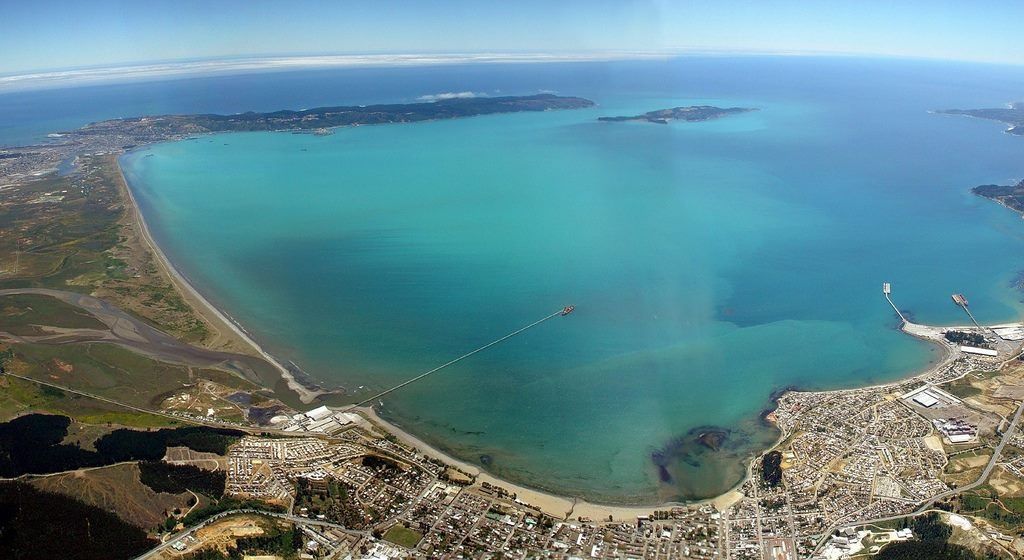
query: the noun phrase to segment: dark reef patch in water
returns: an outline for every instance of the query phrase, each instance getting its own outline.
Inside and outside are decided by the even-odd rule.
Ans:
[[[664,481],[671,481],[673,477],[668,469],[673,463],[680,462],[696,468],[701,466],[701,456],[720,451],[728,442],[733,431],[729,429],[715,426],[700,426],[690,430],[684,435],[667,442],[663,447],[652,452],[651,459],[659,469],[659,476]]]
[[[701,433],[697,438],[697,442],[707,448],[713,451],[718,451],[724,443],[728,436],[728,432],[724,430],[712,430]]]
[[[1024,292],[1024,270],[1022,270],[1017,272],[1017,273],[1014,277],[1010,282],[1010,287],[1020,292]]]
[[[902,330],[903,325],[903,321],[898,314],[893,313],[892,317],[894,322],[890,325],[893,330]],[[900,309],[900,312],[907,321],[912,322],[916,322],[916,317],[913,311],[908,309]]]

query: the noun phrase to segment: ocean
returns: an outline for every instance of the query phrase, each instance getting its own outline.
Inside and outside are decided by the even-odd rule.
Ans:
[[[18,114],[46,114],[45,105],[78,97],[89,110],[0,127],[0,142],[13,143],[99,118],[142,113],[231,112],[353,103],[406,102],[445,91],[507,96],[548,91],[591,98],[596,108],[340,129],[332,136],[283,133],[224,133],[132,151],[121,161],[152,231],[171,259],[202,292],[236,318],[271,352],[360,400],[573,303],[575,313],[551,320],[384,398],[381,414],[426,440],[501,477],[542,489],[604,502],[645,503],[716,496],[742,479],[745,458],[773,443],[778,432],[760,418],[781,388],[832,389],[884,382],[911,375],[938,358],[938,350],[898,332],[895,315],[881,294],[881,282],[892,282],[894,300],[924,324],[961,324],[967,321],[949,294],[963,291],[980,321],[1017,320],[1024,306],[1018,285],[1024,265],[1024,220],[968,191],[977,184],[1010,182],[1024,174],[1024,139],[1003,134],[999,123],[930,114],[930,109],[995,107],[1024,95],[1024,68],[883,59],[792,57],[683,58],[661,61],[302,71],[38,92]],[[759,111],[702,123],[600,123],[596,118],[694,104],[753,107]],[[727,434],[718,450],[699,444],[696,436],[712,431]],[[18,103],[9,94],[0,96],[0,116]]]

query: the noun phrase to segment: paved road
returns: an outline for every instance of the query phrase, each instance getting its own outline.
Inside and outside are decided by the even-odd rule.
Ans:
[[[891,521],[918,515],[930,509],[937,502],[983,485],[996,465],[1003,449],[1016,429],[1024,409],[1024,402],[1022,402],[1017,409],[1007,429],[993,452],[991,457],[978,479],[971,483],[939,494],[926,501],[917,509],[912,512],[905,514],[852,522],[834,524],[824,533],[825,537],[818,545],[813,552],[816,553],[828,542],[828,538],[838,529]]]
[[[233,429],[256,435],[265,434],[272,434],[280,436],[330,438],[327,434],[313,432],[299,431],[288,431],[265,427],[256,427],[176,415],[162,411],[143,408],[98,395],[82,391],[65,386],[7,372],[0,376],[9,376],[33,383],[46,386],[111,404],[139,412],[168,418],[180,422],[212,427]]]
[[[84,310],[106,325],[109,330],[89,329],[66,329],[50,334],[35,336],[18,336],[7,333],[3,336],[12,342],[51,344],[68,344],[92,342],[105,342],[115,344],[162,361],[197,367],[227,369],[259,384],[261,379],[277,379],[277,368],[260,357],[212,350],[183,343],[106,301],[85,294],[42,288],[0,289],[0,296],[15,295],[39,295],[51,297]]]
[[[251,509],[241,509],[222,512],[176,534],[158,546],[135,558],[134,560],[148,560],[171,547],[174,543],[192,534],[200,529],[228,516],[243,514],[253,514],[281,519],[299,524],[333,528],[349,534],[365,537],[370,533],[363,531],[355,531],[338,524],[280,513]]]

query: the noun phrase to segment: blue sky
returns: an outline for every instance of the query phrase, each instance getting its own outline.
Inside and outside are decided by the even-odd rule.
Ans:
[[[680,49],[704,50],[873,54],[1024,64],[1024,44],[1019,23],[1024,22],[1024,2],[915,0],[731,1],[692,2],[660,0],[630,1],[582,0],[450,1],[302,1],[222,0],[136,1],[100,0],[77,2],[0,0],[0,74],[38,70],[176,59],[277,54],[472,52],[573,52]]]

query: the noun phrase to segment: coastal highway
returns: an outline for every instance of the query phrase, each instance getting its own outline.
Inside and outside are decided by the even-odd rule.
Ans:
[[[102,396],[64,386],[8,372],[4,372],[0,377],[7,376],[93,399],[138,412],[167,418],[180,422],[211,427],[232,429],[255,435],[266,434],[273,434],[277,436],[300,437],[327,437],[323,434],[303,431],[294,431],[290,432],[272,428],[252,427],[239,424],[200,419],[186,416],[180,416],[162,411],[142,408]]]
[[[277,518],[297,524],[333,528],[346,533],[363,537],[367,536],[369,532],[352,530],[338,524],[280,513],[253,509],[240,509],[219,513],[201,522],[174,535],[156,547],[137,557],[133,560],[150,560],[169,548],[176,542],[217,521],[229,516],[243,514],[251,514]]]

